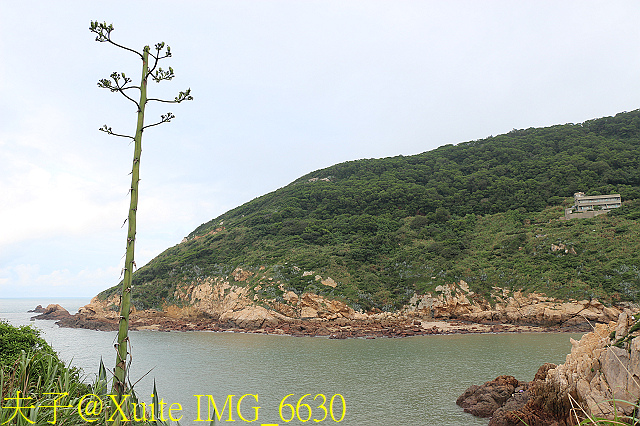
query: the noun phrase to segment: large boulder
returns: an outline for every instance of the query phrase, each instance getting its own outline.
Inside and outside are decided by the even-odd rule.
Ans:
[[[252,307],[246,307],[238,311],[228,311],[223,313],[220,317],[220,322],[232,324],[239,328],[246,329],[259,329],[269,326],[274,327],[278,325],[279,321],[276,317],[273,312],[266,309],[260,306],[254,306]]]
[[[31,313],[44,313],[45,309],[45,308],[41,307],[43,306],[39,304],[33,310],[29,310],[26,312]]]
[[[456,404],[463,408],[465,412],[470,413],[479,417],[491,417],[495,411],[504,405],[507,400],[520,388],[525,385],[512,376],[502,375],[491,381],[487,382],[480,386],[474,384],[470,387],[457,399]]]
[[[71,316],[69,312],[59,304],[49,304],[44,310],[44,312],[39,315],[32,317],[32,319],[60,320]]]
[[[530,426],[560,426],[562,423],[557,423],[556,419],[551,416],[541,417],[537,411],[529,409],[538,401],[538,395],[547,375],[548,371],[558,366],[551,363],[546,363],[539,368],[534,377],[533,381],[526,383],[518,389],[514,393],[503,405],[495,411],[487,426],[522,426],[523,422]]]

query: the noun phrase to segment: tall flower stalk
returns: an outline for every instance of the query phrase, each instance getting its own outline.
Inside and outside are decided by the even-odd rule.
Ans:
[[[119,329],[116,346],[117,356],[114,370],[113,391],[120,398],[125,392],[127,374],[129,316],[131,309],[131,287],[132,277],[135,267],[134,252],[136,233],[136,217],[139,194],[138,188],[140,179],[139,174],[143,131],[147,128],[171,121],[175,116],[170,112],[161,116],[160,121],[149,125],[144,125],[144,116],[146,104],[151,101],[170,103],[179,103],[186,100],[193,100],[189,89],[181,93],[173,100],[156,99],[147,97],[147,85],[149,78],[157,82],[165,80],[170,80],[175,76],[172,67],[165,70],[158,66],[159,61],[171,56],[170,47],[163,42],[156,43],[153,54],[149,46],[143,48],[142,53],[114,42],[111,38],[111,34],[114,30],[113,25],[91,21],[90,31],[97,34],[96,41],[105,42],[138,55],[142,61],[141,81],[139,86],[130,85],[132,80],[123,73],[113,72],[108,79],[102,79],[98,81],[98,86],[119,93],[137,106],[137,124],[134,136],[115,133],[106,124],[98,130],[110,135],[132,139],[134,143],[134,151],[131,178],[129,215],[127,219],[128,225],[126,248],[125,265],[123,271],[124,277],[122,282]],[[139,101],[135,99],[128,94],[132,91],[139,90]],[[148,65],[150,56],[154,65]]]

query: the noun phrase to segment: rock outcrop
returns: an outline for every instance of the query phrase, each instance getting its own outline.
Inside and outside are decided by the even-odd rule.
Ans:
[[[69,312],[59,304],[50,304],[44,309],[37,309],[43,307],[39,304],[33,312],[42,312],[41,314],[31,318],[34,319],[59,320],[67,318],[71,316]]]
[[[490,302],[470,290],[468,284],[462,280],[457,283],[437,286],[435,290],[436,294],[414,295],[406,309],[421,315],[445,319],[455,319],[480,323],[487,322],[537,325],[544,326],[566,327],[589,326],[589,322],[607,323],[616,319],[621,312],[620,308],[603,306],[598,300],[564,301],[548,297],[542,294],[534,293],[525,294],[521,292],[494,287]]]
[[[495,411],[502,407],[516,392],[519,393],[525,390],[526,383],[519,381],[512,376],[502,375],[491,381],[487,382],[480,386],[474,385],[470,387],[460,396],[456,402],[466,412],[479,417],[490,417],[494,415]]]
[[[616,416],[630,416],[634,411],[635,405],[640,398],[640,340],[636,339],[640,332],[640,322],[635,321],[631,311],[626,310],[620,314],[618,321],[607,324],[598,324],[593,332],[587,334],[579,341],[572,341],[572,349],[565,363],[549,371],[546,380],[547,386],[558,395],[574,403],[576,416],[580,416],[586,413],[592,416],[612,419]]]
[[[516,393],[501,406],[493,411],[489,426],[513,426],[522,424],[521,420],[532,426],[559,426],[576,425],[587,417],[600,419],[617,420],[620,424],[631,423],[632,416],[638,417],[637,408],[640,397],[640,339],[636,339],[640,334],[640,317],[636,321],[631,310],[625,310],[619,315],[617,323],[613,321],[606,324],[597,324],[592,332],[585,334],[579,341],[571,340],[572,346],[571,353],[567,355],[565,363],[557,366],[549,364],[541,367],[533,381],[527,384],[525,391],[520,394]],[[459,398],[464,398],[473,386]]]
[[[597,300],[561,301],[537,293],[525,294],[495,287],[489,301],[473,292],[464,281],[436,287],[435,294],[415,295],[407,306],[397,312],[357,311],[345,302],[311,292],[297,293],[272,276],[265,275],[264,269],[246,270],[238,267],[225,276],[204,277],[180,283],[160,311],[152,310],[136,311],[132,306],[130,329],[169,329],[188,330],[220,328],[249,331],[272,330],[284,330],[286,324],[305,323],[302,330],[293,332],[309,335],[359,336],[366,331],[367,335],[389,335],[398,336],[447,332],[482,332],[537,331],[530,327],[544,327],[556,330],[586,330],[591,322],[607,322],[618,317],[622,309],[605,306]],[[113,295],[103,301],[96,297],[75,315],[60,322],[62,326],[109,330],[116,329],[119,316],[119,295]],[[316,289],[334,289],[340,284],[329,277],[292,267],[303,277],[310,277]],[[442,327],[443,321],[475,324],[467,327]]]
[[[260,303],[256,303],[259,299],[255,291],[260,291],[260,286],[252,288],[241,284],[251,278],[251,272],[237,268],[231,274],[234,280],[234,284],[220,278],[206,278],[198,280],[177,290],[175,296],[181,303],[189,305],[213,318],[217,318],[219,322],[246,329],[258,329],[266,327],[273,327],[282,322],[290,322],[294,320],[334,320],[339,318],[356,319],[367,319],[366,315],[356,312],[344,302],[333,300],[311,293],[296,294],[292,291],[285,291],[280,285],[283,296],[279,299],[260,299]],[[335,286],[335,282],[329,278],[323,280],[318,276],[317,280],[327,286]]]
[[[43,313],[45,310],[45,308],[41,307],[43,306],[39,304],[33,310],[29,310],[26,312],[31,313]]]

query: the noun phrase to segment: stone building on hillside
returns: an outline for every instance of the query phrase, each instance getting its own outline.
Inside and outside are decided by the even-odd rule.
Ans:
[[[574,204],[572,207],[565,209],[565,214],[564,219],[583,218],[591,218],[601,214],[605,214],[612,209],[621,207],[621,198],[620,194],[611,194],[605,195],[587,196],[582,192],[578,192],[574,194]]]

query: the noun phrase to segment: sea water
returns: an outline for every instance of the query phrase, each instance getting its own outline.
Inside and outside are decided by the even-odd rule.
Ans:
[[[130,335],[132,359],[130,377],[140,398],[150,403],[154,379],[160,397],[165,403],[165,417],[171,404],[176,404],[172,413],[183,425],[207,424],[208,408],[213,401],[222,413],[221,421],[215,424],[292,425],[308,424],[361,426],[400,425],[432,425],[447,426],[486,425],[488,421],[466,414],[454,402],[471,384],[481,384],[503,374],[513,375],[520,380],[530,381],[540,365],[546,362],[562,363],[571,348],[569,338],[579,339],[581,334],[555,333],[484,334],[423,336],[397,338],[332,340],[327,338],[277,336],[236,333],[131,331]],[[32,324],[42,331],[42,335],[65,361],[83,369],[89,382],[95,376],[101,357],[108,369],[115,363],[115,332],[59,328],[51,321],[30,321],[32,314],[25,312],[39,304],[59,303],[73,313],[89,299],[0,299],[0,318],[14,325]]]

